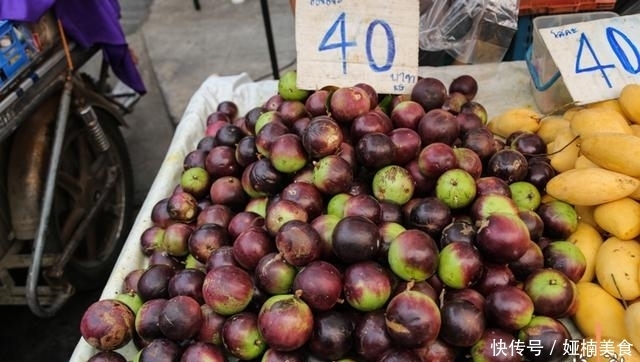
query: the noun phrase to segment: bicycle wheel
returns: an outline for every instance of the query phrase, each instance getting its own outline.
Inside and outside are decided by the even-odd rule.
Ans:
[[[119,129],[118,121],[106,111],[95,108],[99,121],[111,145],[108,151],[100,153],[93,150],[87,136],[87,130],[82,120],[76,115],[70,115],[61,156],[52,211],[53,235],[61,245],[65,245],[101,194],[110,169],[116,171],[116,181],[107,198],[89,225],[83,238],[67,266],[66,273],[73,285],[79,290],[89,290],[103,287],[110,274],[131,227],[133,219],[133,174],[127,146]]]

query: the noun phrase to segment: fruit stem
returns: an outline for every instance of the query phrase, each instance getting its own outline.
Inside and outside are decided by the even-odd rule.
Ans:
[[[610,274],[614,285],[618,294],[625,310],[626,308],[627,310],[628,306],[627,301],[624,299],[618,285],[614,275],[613,276],[613,273]]]
[[[409,282],[408,280],[405,290],[408,291],[412,289],[413,289],[413,288],[415,284],[415,280],[410,280]]]
[[[566,110],[570,107],[575,105],[578,103],[575,101],[571,101],[571,102],[561,105],[558,107],[545,114],[543,114],[540,118],[541,120],[548,117]]]
[[[554,152],[545,154],[547,156],[553,155],[561,152],[570,145],[576,141],[580,138],[580,135],[577,135],[573,137],[568,143],[558,150]]]

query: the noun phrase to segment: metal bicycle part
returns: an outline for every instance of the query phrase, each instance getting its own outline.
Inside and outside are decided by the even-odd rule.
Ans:
[[[37,288],[47,232],[54,193],[55,183],[58,165],[60,158],[63,142],[71,101],[73,84],[70,78],[66,82],[63,90],[58,111],[51,153],[40,214],[40,218],[33,247],[33,258],[28,270],[26,295],[27,303],[32,312],[38,316],[43,317],[50,317],[54,315],[71,296],[74,291],[66,281],[61,284],[62,289],[53,301],[49,307],[43,307],[37,297]]]
[[[68,117],[61,122],[41,121],[43,125],[20,131],[15,139],[27,140],[31,132],[48,134],[50,140],[52,123],[64,124],[64,139],[60,146],[58,165],[52,165],[55,171],[54,183],[39,181],[33,186],[20,179],[20,172],[11,172],[22,167],[28,169],[27,174],[44,174],[43,170],[49,166],[49,160],[42,161],[38,166],[19,164],[29,159],[29,145],[48,152],[50,148],[56,151],[50,141],[44,146],[36,147],[28,142],[14,142],[9,171],[9,184],[15,192],[9,192],[9,204],[15,209],[35,192],[41,210],[51,209],[48,215],[41,214],[40,209],[31,207],[31,219],[39,222],[38,229],[43,242],[33,244],[33,259],[31,263],[26,288],[21,288],[12,280],[3,284],[15,284],[11,297],[12,304],[21,297],[15,295],[25,292],[28,304],[33,313],[41,317],[53,316],[75,288],[84,290],[101,288],[106,281],[117,258],[131,226],[133,213],[133,179],[128,150],[118,127],[123,123],[120,117],[93,93],[88,107],[81,107],[79,113],[59,109],[59,116],[66,112]],[[15,247],[1,259],[11,262],[0,264],[0,271],[6,278],[5,268],[24,267],[25,254],[20,254],[23,247]],[[52,117],[53,113],[41,112],[40,117]],[[40,199],[51,187],[49,198]],[[21,235],[29,235],[28,230],[23,228]],[[20,220],[13,220],[14,226],[20,224]],[[80,94],[89,95],[80,87]],[[26,244],[24,240],[15,244]],[[90,113],[92,120],[85,117]],[[46,158],[53,159],[54,153]]]
[[[67,135],[60,166],[52,217],[54,235],[63,248],[68,245],[89,211],[104,198],[103,203],[87,226],[81,243],[74,251],[64,271],[73,286],[81,290],[88,290],[103,287],[126,239],[133,220],[133,172],[126,144],[115,120],[100,108],[94,109],[110,147],[104,152],[95,151],[87,135],[86,125],[76,116],[69,121],[73,126]]]

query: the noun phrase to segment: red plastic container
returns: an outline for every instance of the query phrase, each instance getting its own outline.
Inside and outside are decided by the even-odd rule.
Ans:
[[[616,0],[545,0],[541,1],[537,0],[520,0],[519,9],[520,11],[519,16],[570,13],[609,10],[613,9],[616,3]]]

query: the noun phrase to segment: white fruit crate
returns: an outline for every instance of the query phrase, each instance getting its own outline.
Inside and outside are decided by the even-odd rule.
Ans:
[[[214,111],[220,102],[231,100],[237,104],[240,116],[247,113],[250,109],[263,103],[277,92],[277,82],[273,80],[253,82],[247,74],[230,76],[212,76],[206,79],[192,97],[178,125],[164,160],[136,219],[110,277],[101,295],[101,299],[113,298],[120,292],[124,278],[130,271],[147,266],[147,261],[140,248],[140,237],[144,230],[152,225],[151,212],[154,205],[160,200],[168,196],[178,183],[183,167],[183,160],[187,153],[195,149],[199,140],[203,137],[207,116]],[[418,73],[422,76],[435,77],[448,84],[459,75],[466,74],[474,76],[478,81],[479,89],[476,99],[486,108],[490,118],[512,107],[525,107],[536,108],[529,87],[530,76],[524,61],[473,65],[465,65],[442,67],[422,67]],[[81,338],[78,343],[69,362],[85,362],[97,351]],[[132,342],[117,351],[123,354],[129,361],[133,359],[137,351]]]

